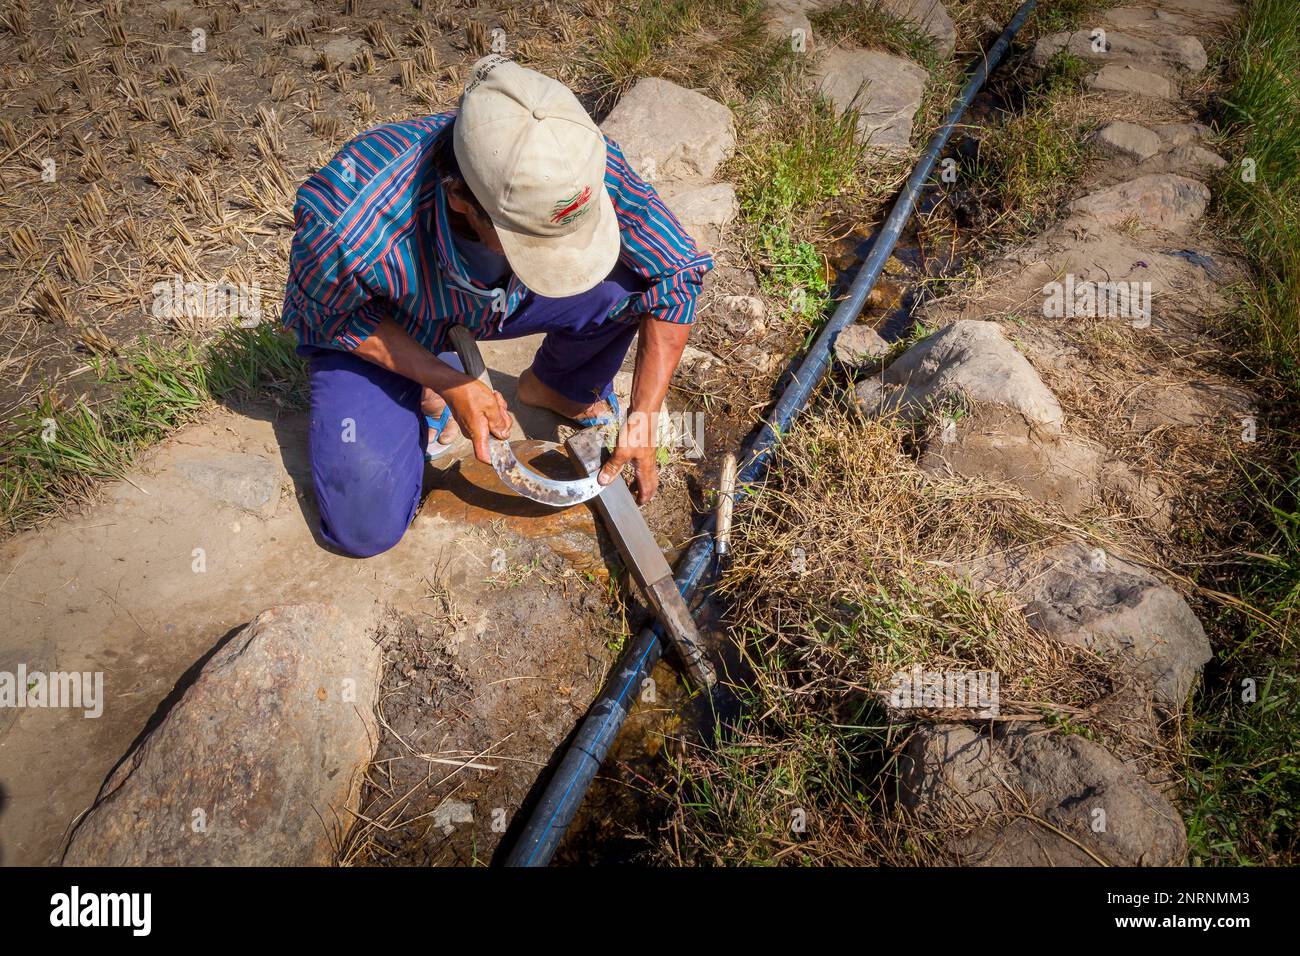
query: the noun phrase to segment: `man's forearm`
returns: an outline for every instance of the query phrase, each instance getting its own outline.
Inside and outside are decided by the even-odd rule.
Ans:
[[[639,331],[630,413],[657,414],[667,394],[672,376],[682,356],[690,330],[690,325],[662,321],[647,316],[642,318]]]
[[[442,394],[449,389],[464,384],[471,379],[439,359],[421,345],[404,329],[390,319],[384,319],[370,336],[361,342],[354,351],[360,357]]]

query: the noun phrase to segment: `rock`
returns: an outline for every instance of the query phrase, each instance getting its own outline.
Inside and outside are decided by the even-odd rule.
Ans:
[[[184,478],[214,499],[266,519],[273,516],[279,504],[282,474],[279,466],[259,456],[222,453],[205,453],[200,457],[179,462],[174,467]]]
[[[765,319],[766,307],[762,299],[754,295],[724,295],[717,300],[717,307],[713,314],[714,318],[730,331],[739,335],[761,335],[766,329]]]
[[[716,356],[707,351],[687,344],[684,349],[678,365],[678,370],[684,373],[688,378],[697,380],[721,362]]]
[[[1027,423],[1021,415],[994,406],[980,407],[954,421],[937,423],[935,433],[927,443],[919,464],[928,473],[997,481],[1014,487],[1035,500],[1051,505],[1068,517],[1075,517],[1108,497],[1128,502],[1133,512],[1159,530],[1167,529],[1170,519],[1163,489],[1155,481],[1143,482],[1124,461],[1109,456],[1101,445],[1073,436],[1047,434]]]
[[[890,353],[892,347],[870,326],[855,323],[842,330],[836,337],[833,348],[835,359],[841,364],[849,368],[859,368],[871,364]]]
[[[1165,145],[1170,147],[1183,145],[1206,137],[1209,133],[1209,128],[1200,123],[1181,122],[1158,124],[1152,130],[1159,136]]]
[[[1086,85],[1091,89],[1104,91],[1128,93],[1155,98],[1172,99],[1175,93],[1174,84],[1166,77],[1127,65],[1107,64],[1086,80]]]
[[[877,51],[853,49],[834,49],[823,54],[812,74],[813,80],[839,111],[858,110],[858,132],[873,148],[889,154],[909,149],[913,118],[920,104],[929,75],[926,70],[909,60]]]
[[[1133,219],[1146,227],[1178,232],[1202,216],[1210,199],[1210,190],[1200,182],[1173,174],[1150,174],[1087,195],[1070,203],[1067,209],[1087,216],[1106,226],[1116,226]]]
[[[1167,37],[1171,32],[1180,33],[1190,33],[1197,28],[1196,22],[1186,17],[1163,10],[1146,7],[1121,7],[1105,11],[1105,18],[1109,25],[1116,29],[1129,33],[1151,37]]]
[[[962,865],[1017,866],[1108,865],[1125,866],[1177,866],[1185,860],[1187,835],[1177,810],[1131,766],[1083,736],[1012,729],[981,733],[962,725],[935,725],[918,728],[900,759],[901,800],[924,820],[941,826],[958,822],[975,828],[950,842],[946,848]]]
[[[1161,149],[1161,139],[1156,133],[1136,124],[1120,121],[1114,121],[1099,129],[1094,137],[1094,141],[1103,151],[1118,155],[1139,162],[1156,154]]]
[[[1210,150],[1195,144],[1186,144],[1171,150],[1168,157],[1169,164],[1184,169],[1214,172],[1227,167],[1227,161],[1220,155]]]
[[[971,574],[980,589],[994,588],[1012,593],[1022,602],[1027,622],[1040,634],[1097,653],[1152,686],[1157,701],[1168,711],[1181,708],[1203,665],[1210,659],[1211,650],[1202,625],[1181,596],[1143,568],[1077,541],[1064,543],[1037,554],[1016,554],[984,560]]]
[[[771,35],[792,44],[796,42],[796,31],[802,31],[804,53],[810,53],[813,49],[813,29],[807,12],[817,7],[818,3],[807,0],[768,0],[765,4],[765,25]]]
[[[1030,364],[1006,338],[997,323],[962,319],[918,342],[885,369],[881,376],[861,382],[856,390],[859,404],[867,414],[897,413],[909,417],[945,401],[958,398],[1010,408],[1047,433],[1058,433],[1064,416],[1060,405]]]
[[[1164,36],[1154,39],[1147,39],[1131,36],[1112,30],[1106,32],[1106,49],[1100,51],[1094,50],[1093,28],[1089,27],[1072,32],[1057,33],[1040,38],[1035,45],[1032,54],[1033,63],[1041,67],[1056,54],[1063,51],[1089,62],[1115,64],[1140,64],[1152,67],[1166,66],[1180,68],[1190,73],[1197,73],[1205,69],[1208,61],[1203,45],[1194,36]]]
[[[656,185],[663,180],[707,181],[711,179],[719,166],[731,156],[735,148],[734,122],[730,109],[704,96],[662,79],[650,77],[639,80],[620,100],[602,126],[603,131],[620,145],[631,166]]]
[[[1094,551],[1075,541],[1046,552],[1035,562],[1041,570],[1017,592],[1025,603],[1026,618],[1034,629],[1069,644],[1092,650],[1151,681],[1158,699],[1172,710],[1180,709],[1211,652],[1203,627],[1181,596],[1140,567],[1110,555],[1096,562]]]
[[[364,628],[332,606],[311,604],[273,608],[258,615],[213,655],[178,702],[110,776],[97,801],[73,833],[63,862],[70,865],[149,866],[276,866],[329,865],[350,808],[357,809],[363,770],[378,738],[373,709],[377,694],[380,653]]]
[[[739,213],[739,206],[734,187],[728,183],[716,183],[699,185],[691,183],[665,183],[659,187],[658,192],[666,205],[702,250],[716,250],[721,244],[724,232]]]
[[[938,0],[877,0],[877,7],[901,20],[909,22],[920,28],[934,43],[936,52],[945,57],[951,55],[955,48],[957,34],[954,23],[945,6]]]
[[[736,364],[744,366],[761,374],[766,374],[771,371],[779,364],[780,358],[769,353],[757,345],[746,343],[742,343],[731,354],[731,358]]]
[[[450,835],[454,831],[457,824],[473,824],[473,808],[471,804],[461,801],[446,799],[435,810],[431,819],[432,826],[440,830],[444,836]]]

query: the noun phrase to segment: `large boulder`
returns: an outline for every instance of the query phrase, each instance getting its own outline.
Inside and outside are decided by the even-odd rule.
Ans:
[[[378,740],[374,712],[381,654],[363,625],[330,605],[311,604],[273,608],[258,615],[214,654],[172,709],[111,774],[96,802],[73,833],[63,861],[71,865],[252,866],[329,864],[360,796],[361,776]]]
[[[1072,212],[1087,216],[1104,226],[1116,226],[1129,221],[1135,221],[1144,226],[1174,232],[1183,230],[1203,215],[1210,199],[1210,190],[1198,181],[1174,174],[1150,174],[1091,193],[1072,202],[1068,208]]]
[[[926,70],[908,59],[873,50],[837,48],[826,52],[819,59],[811,75],[820,90],[841,113],[851,109],[858,111],[858,132],[872,149],[888,154],[904,152],[910,147],[913,119],[920,105],[929,74]]]
[[[923,821],[948,829],[956,825],[964,830],[944,847],[960,864],[999,866],[1177,866],[1184,862],[1187,835],[1177,810],[1133,767],[1085,737],[1020,729],[980,732],[959,724],[918,727],[900,760],[900,794],[904,804],[914,809]]]
[[[686,180],[700,182],[712,179],[718,167],[733,154],[735,147],[734,121],[730,109],[701,94],[659,78],[649,77],[640,80],[624,95],[602,125],[604,133],[619,144],[632,167],[655,184],[662,180]]]
[[[856,392],[859,405],[867,414],[897,414],[910,418],[946,401],[955,399],[1010,408],[1038,428],[1049,433],[1059,433],[1064,415],[1061,406],[1030,364],[1003,333],[998,323],[961,319],[917,343],[886,368],[881,376],[859,383]]]
[[[1130,63],[1156,67],[1164,66],[1179,68],[1195,74],[1207,66],[1207,54],[1201,42],[1195,36],[1165,36],[1154,40],[1127,35],[1111,30],[1106,33],[1104,49],[1098,50],[1092,34],[1094,27],[1044,36],[1037,41],[1032,52],[1032,61],[1041,67],[1057,53],[1066,52],[1087,61],[1102,63]]]
[[[981,561],[971,574],[979,587],[1009,591],[1021,602],[1027,622],[1035,631],[1067,644],[1096,653],[1150,686],[1158,704],[1167,711],[1180,709],[1212,651],[1201,623],[1181,596],[1143,568],[1101,550],[1073,540],[1036,554],[1003,556]]]

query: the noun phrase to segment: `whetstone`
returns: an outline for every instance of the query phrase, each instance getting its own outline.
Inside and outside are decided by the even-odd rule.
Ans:
[[[655,540],[624,480],[620,475],[593,500],[632,575],[644,591],[686,671],[695,683],[711,688],[716,682],[716,672],[703,651],[702,638],[675,582],[671,568]],[[593,474],[601,468],[605,429],[600,425],[576,433],[567,440],[566,447],[583,477]]]

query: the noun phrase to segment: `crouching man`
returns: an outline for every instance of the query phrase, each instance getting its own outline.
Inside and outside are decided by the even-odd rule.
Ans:
[[[344,553],[368,557],[393,547],[413,520],[420,497],[425,459],[445,450],[458,433],[469,438],[479,459],[488,463],[488,437],[508,438],[511,420],[502,397],[461,371],[446,335],[458,323],[482,341],[545,333],[542,344],[518,384],[518,399],[585,425],[621,419],[611,385],[634,336],[638,341],[631,406],[600,480],[606,484],[631,464],[638,501],[648,502],[658,486],[654,423],[687,340],[703,275],[713,266],[650,187],[632,171],[615,143],[606,140],[571,91],[560,83],[497,55],[475,63],[456,111],[374,128],[354,140],[299,189],[283,320],[310,366],[310,457],[324,540]]]

